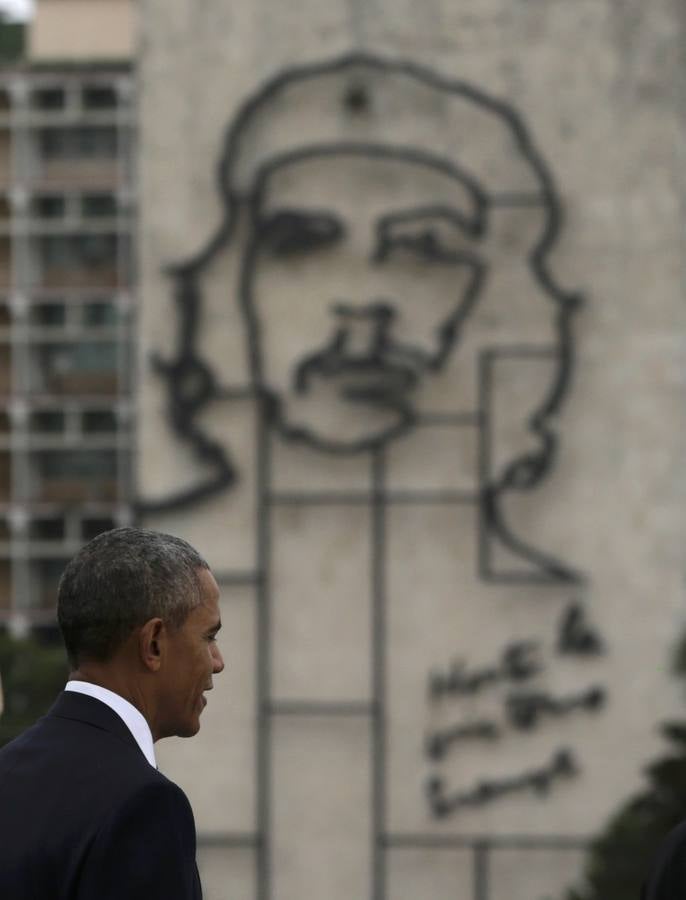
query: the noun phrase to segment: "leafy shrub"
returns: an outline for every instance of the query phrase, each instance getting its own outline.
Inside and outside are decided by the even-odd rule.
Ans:
[[[4,711],[0,718],[0,746],[6,744],[32,724],[49,709],[66,682],[68,671],[65,653],[62,647],[47,645],[36,637],[15,638],[8,634],[0,634],[0,674],[4,699]]]
[[[605,830],[591,845],[582,884],[568,891],[563,900],[632,900],[640,895],[640,888],[649,870],[653,856],[669,831],[686,818],[686,721],[663,723],[659,728],[670,746],[667,754],[648,765],[645,771],[647,784],[645,789],[627,800],[611,818]],[[676,650],[673,669],[677,677],[686,681],[686,638],[683,638]]]

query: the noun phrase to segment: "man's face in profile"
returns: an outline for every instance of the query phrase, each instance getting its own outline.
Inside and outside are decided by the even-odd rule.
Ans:
[[[161,736],[191,737],[200,730],[200,716],[207,703],[204,693],[213,688],[213,677],[224,669],[224,662],[216,641],[218,631],[221,627],[219,607],[219,589],[213,576],[209,570],[199,569],[197,574],[202,596],[201,603],[190,612],[182,626],[169,632],[169,650],[165,672],[164,689],[161,699]]]
[[[270,167],[258,188],[253,214],[251,243],[245,256],[242,291],[255,318],[261,371],[254,373],[268,393],[279,401],[279,423],[334,451],[345,452],[392,437],[415,407],[418,388],[439,366],[455,340],[455,332],[475,301],[482,269],[477,241],[467,225],[474,217],[474,200],[461,180],[438,168],[415,160],[350,151],[327,155],[317,152]]]

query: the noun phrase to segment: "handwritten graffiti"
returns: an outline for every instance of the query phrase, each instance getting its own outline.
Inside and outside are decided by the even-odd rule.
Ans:
[[[498,780],[482,780],[470,789],[450,794],[446,792],[445,784],[442,778],[434,776],[427,781],[426,792],[432,813],[437,818],[444,818],[465,808],[479,807],[493,802],[509,794],[525,791],[532,791],[539,795],[547,795],[555,781],[572,778],[579,774],[579,768],[571,750],[565,748],[557,751],[550,763],[543,767],[532,769],[518,775]]]
[[[432,705],[477,696],[488,690],[504,688],[501,719],[471,718],[428,732],[424,744],[425,757],[433,764],[439,764],[453,751],[466,743],[501,741],[509,731],[520,732],[532,731],[552,721],[578,713],[599,713],[607,702],[607,689],[598,684],[558,697],[543,689],[528,686],[546,671],[549,661],[545,657],[543,641],[528,640],[513,641],[504,647],[496,664],[470,668],[464,659],[454,659],[447,668],[431,670],[428,677],[428,698]],[[469,807],[493,801],[511,792],[540,784],[547,790],[558,777],[576,773],[577,766],[566,765],[572,758],[572,750],[564,750],[549,768],[524,773],[502,781],[484,780],[475,788],[446,795],[445,778],[433,774],[427,781],[427,796],[432,814],[438,817],[445,817]],[[575,599],[563,610],[553,642],[553,654],[587,657],[598,656],[604,652],[604,643],[591,623],[581,602]]]

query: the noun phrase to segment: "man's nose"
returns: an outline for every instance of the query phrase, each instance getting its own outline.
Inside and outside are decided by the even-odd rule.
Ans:
[[[220,674],[223,670],[225,666],[223,658],[221,652],[216,644],[213,647],[213,674]]]

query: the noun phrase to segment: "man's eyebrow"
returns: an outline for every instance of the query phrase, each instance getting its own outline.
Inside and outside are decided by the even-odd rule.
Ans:
[[[206,630],[206,634],[216,634],[222,627],[221,619],[212,626]]]

